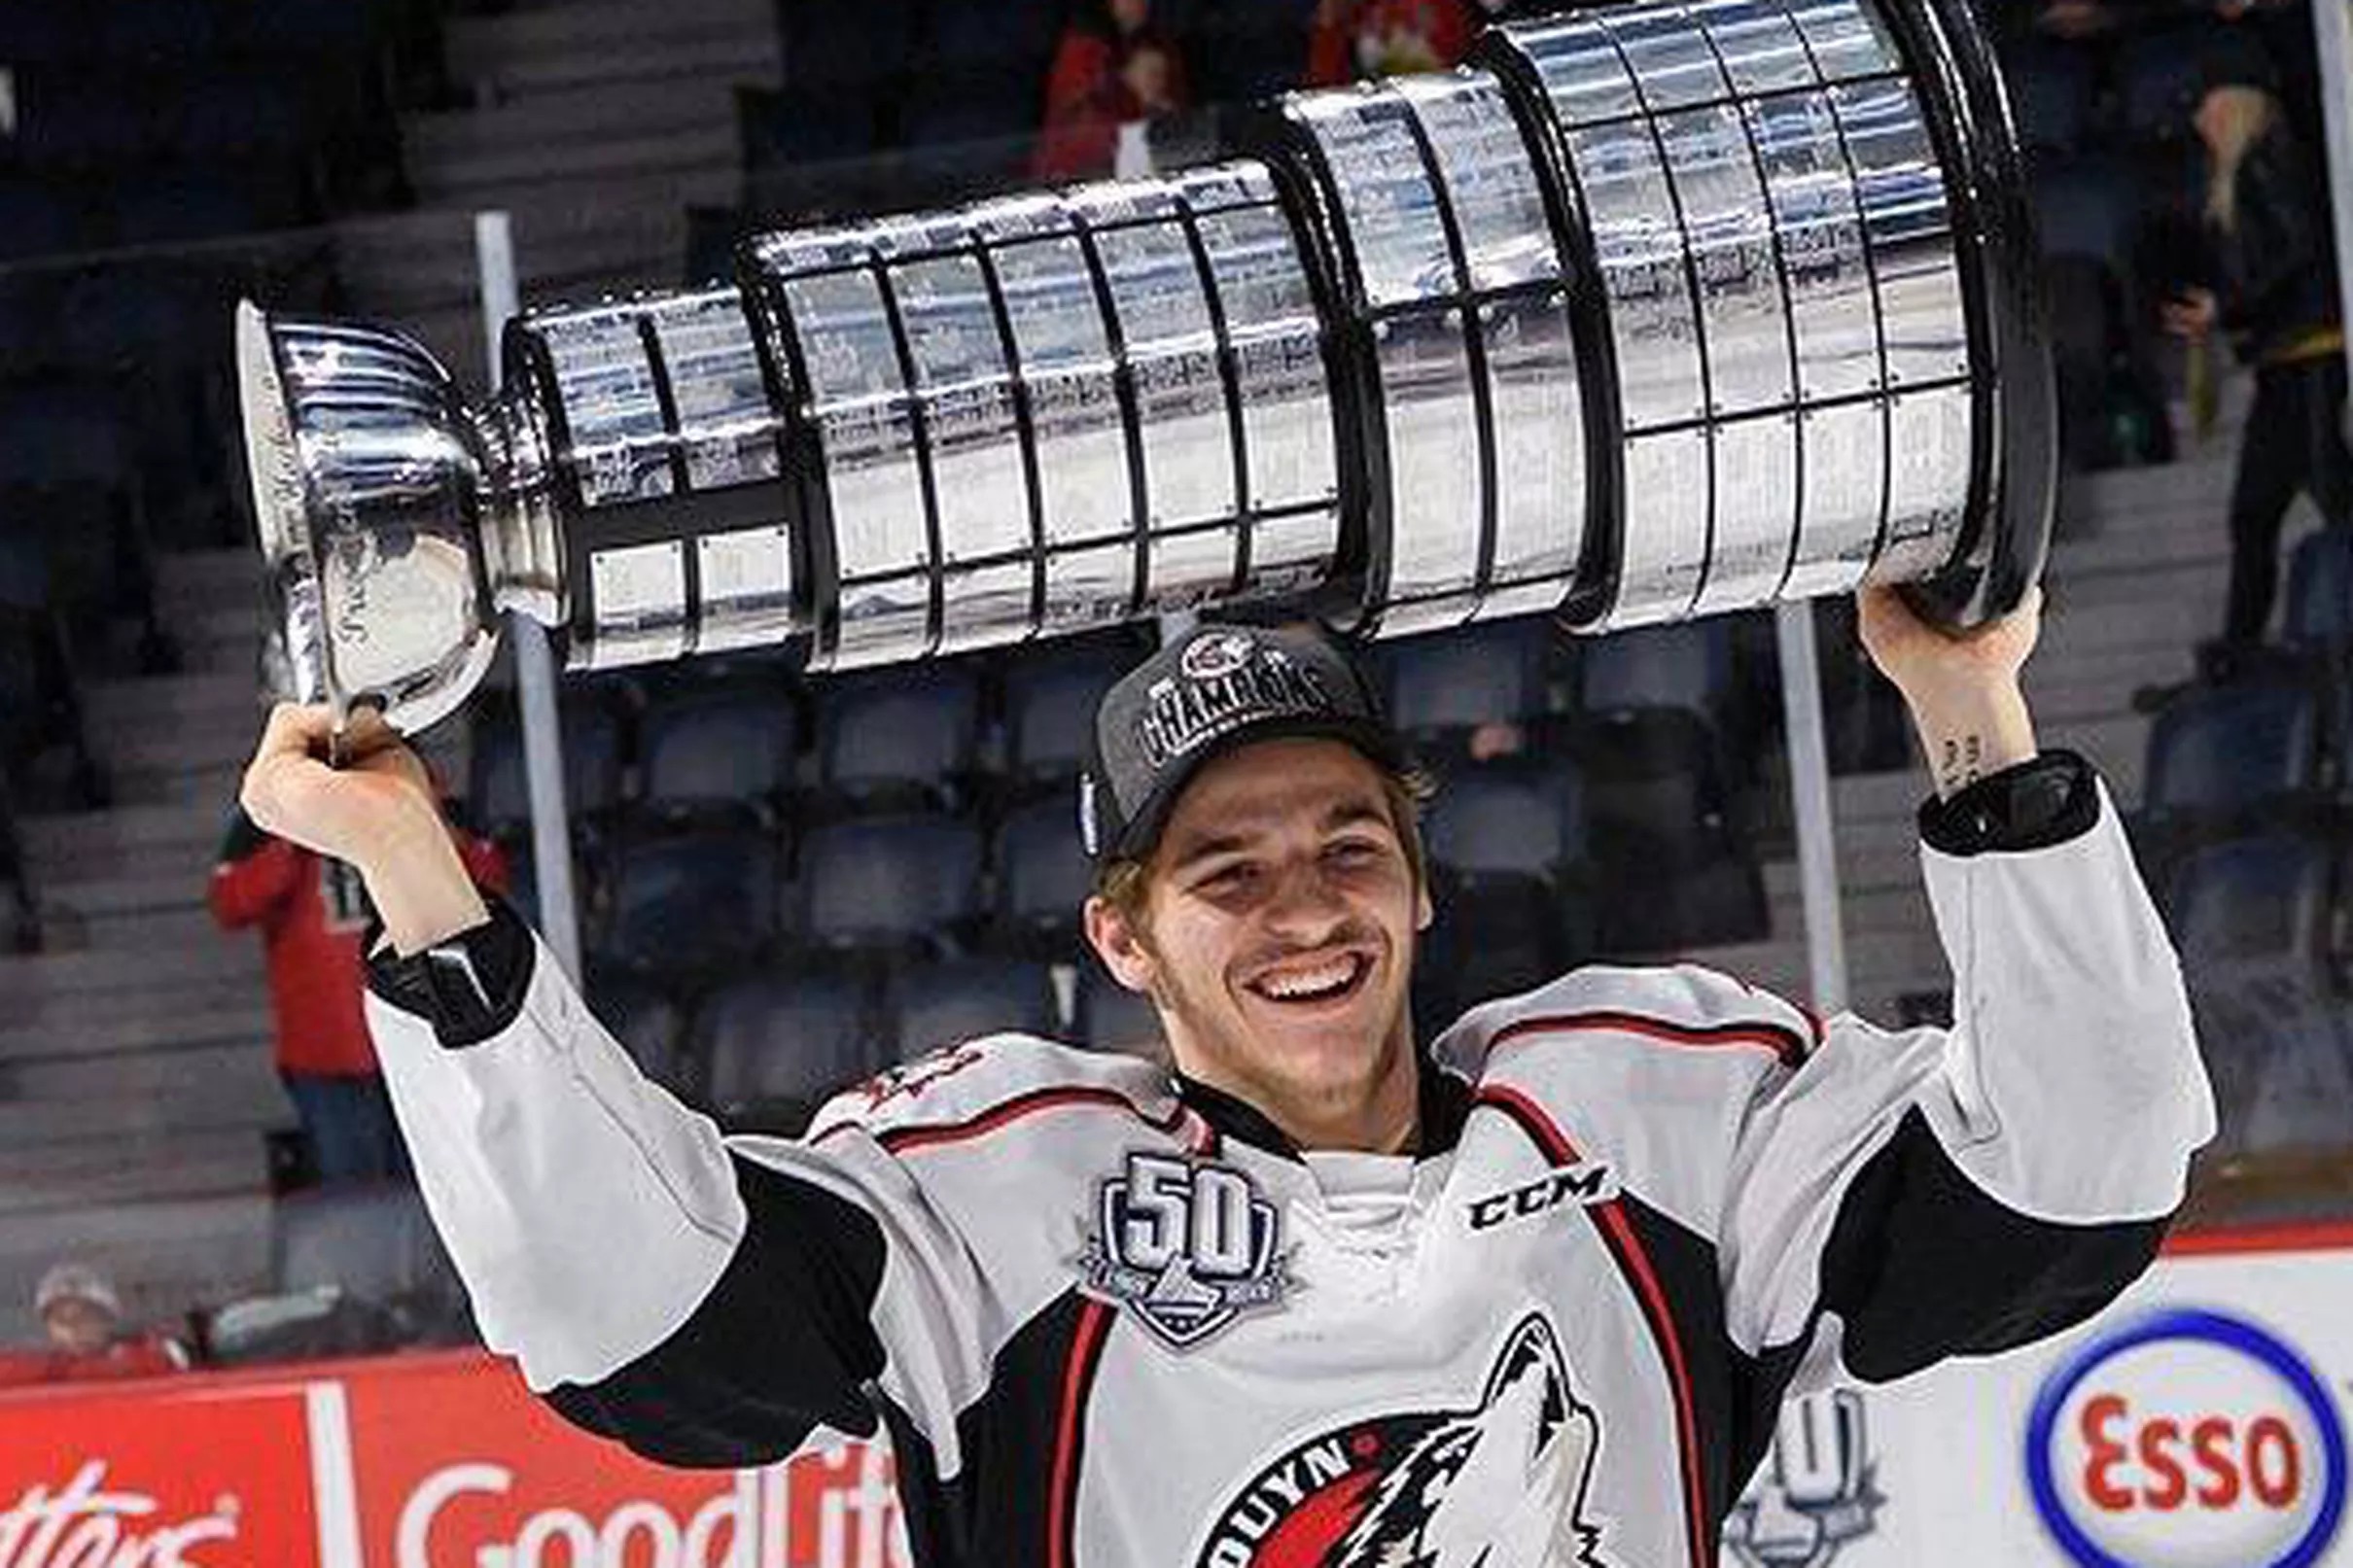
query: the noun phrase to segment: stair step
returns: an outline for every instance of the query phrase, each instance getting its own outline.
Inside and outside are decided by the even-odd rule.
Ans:
[[[650,47],[658,40],[718,33],[776,36],[774,13],[750,0],[666,0],[654,7],[638,0],[565,0],[560,4],[521,7],[491,17],[452,17],[444,26],[444,46],[453,70],[502,58],[551,58],[574,54],[630,52]]]
[[[181,945],[155,951],[100,949],[0,958],[0,1016],[18,1016],[22,1008],[48,1006],[93,993],[134,992],[242,980],[256,988],[263,984],[259,947],[215,936],[197,945]]]
[[[267,1049],[248,1042],[195,1044],[183,1049],[119,1057],[65,1057],[0,1063],[0,1108],[32,1113],[80,1099],[102,1105],[101,1124],[109,1116],[133,1126],[142,1114],[159,1115],[173,1122],[218,1122],[223,1115],[268,1106],[283,1098]],[[37,1133],[20,1126],[9,1129],[18,1138],[0,1136],[0,1147]]]
[[[82,688],[87,721],[94,731],[109,734],[134,732],[141,729],[168,729],[182,731],[225,723],[232,726],[255,719],[262,711],[253,675],[212,671],[191,671],[169,676],[105,679],[86,683]]]
[[[642,39],[629,48],[536,53],[502,37],[465,34],[450,38],[450,74],[460,81],[481,83],[509,97],[590,87],[609,83],[723,75],[739,80],[775,81],[781,73],[781,57],[772,17],[723,21],[690,31],[672,29],[660,36]]]
[[[402,122],[404,157],[430,162],[481,150],[578,145],[602,139],[692,129],[733,132],[735,123],[731,72],[705,77],[668,77],[649,82],[614,81],[572,89],[533,92],[491,107],[409,116]]]
[[[41,1060],[70,1055],[114,1056],[168,1051],[195,1045],[229,1043],[266,1048],[272,1037],[272,1023],[264,995],[258,989],[239,985],[233,1002],[194,1009],[150,1004],[135,1013],[111,1019],[74,1018],[63,1028],[30,1028],[18,1025],[0,1029],[0,1063]]]
[[[566,182],[604,182],[620,175],[668,170],[685,172],[734,171],[738,157],[735,130],[729,125],[649,131],[615,139],[544,147],[488,146],[447,150],[408,159],[410,178],[432,201],[442,204],[464,203],[477,208],[504,205],[503,193]]]
[[[21,1215],[49,1211],[78,1211],[92,1203],[249,1192],[265,1187],[268,1171],[267,1152],[258,1136],[250,1133],[204,1141],[200,1146],[161,1158],[141,1150],[137,1159],[126,1163],[120,1157],[88,1163],[88,1168],[70,1167],[41,1178],[9,1175],[0,1180],[0,1215],[13,1225]]]

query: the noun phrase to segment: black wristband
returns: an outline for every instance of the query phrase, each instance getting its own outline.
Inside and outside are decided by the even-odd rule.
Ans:
[[[2098,821],[2100,807],[2095,772],[2080,754],[2056,749],[1975,782],[1948,799],[1930,799],[1918,811],[1918,825],[1922,841],[1942,853],[1957,856],[2040,850],[2064,843],[2090,830]]]
[[[387,947],[378,952],[383,927],[372,923],[363,940],[369,989],[381,1000],[432,1023],[440,1045],[456,1050],[480,1043],[506,1031],[518,1016],[533,974],[535,947],[529,927],[501,897],[485,893],[491,919],[428,949],[404,957]]]

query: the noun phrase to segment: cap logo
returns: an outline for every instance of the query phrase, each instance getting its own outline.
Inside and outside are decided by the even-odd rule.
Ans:
[[[1179,676],[1155,682],[1145,694],[1145,710],[1136,724],[1138,748],[1153,771],[1244,723],[1273,716],[1331,714],[1336,709],[1319,675],[1280,649],[1232,634],[1192,644],[1179,659]],[[1221,646],[1198,662],[1193,654],[1212,642]]]
[[[1228,631],[1196,637],[1183,650],[1179,658],[1179,668],[1186,677],[1198,680],[1214,679],[1231,674],[1247,664],[1259,645],[1246,634]]]

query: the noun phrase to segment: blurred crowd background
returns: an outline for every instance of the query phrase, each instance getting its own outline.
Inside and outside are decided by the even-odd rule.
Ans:
[[[0,1381],[110,1376],[466,1341],[466,1305],[418,1209],[359,1014],[357,950],[367,898],[349,870],[267,839],[235,814],[235,777],[260,723],[262,617],[243,499],[228,326],[232,301],[401,322],[477,386],[485,357],[472,215],[509,212],[525,298],[542,303],[725,276],[736,242],[761,227],[1212,158],[1264,94],[1453,63],[1495,9],[1466,0],[150,0],[97,8],[19,0],[0,8],[0,865],[12,919],[0,971]],[[2304,3],[2003,0],[1991,10],[2031,165],[2057,345],[2067,471],[2046,645],[2030,675],[2045,737],[2102,761],[2185,955],[2226,1116],[2188,1223],[2353,1217],[2353,492],[2318,59]],[[1014,1028],[1109,1050],[1154,1050],[1152,1016],[1082,955],[1073,782],[1096,694],[1152,635],[1148,626],[1082,643],[824,682],[745,655],[565,682],[564,750],[590,996],[647,1071],[732,1126],[790,1131],[831,1091],[946,1041]],[[1537,619],[1384,645],[1373,659],[1394,713],[1443,780],[1428,824],[1441,916],[1422,963],[1422,1027],[1585,959],[1694,957],[1802,997],[1806,968],[1772,621],[1744,616],[1577,644]],[[1924,786],[1897,701],[1855,651],[1850,606],[1818,605],[1854,1005],[1890,1026],[1944,1020],[1949,984],[1916,886],[1912,813]],[[520,723],[505,668],[479,702],[425,739],[474,874],[535,910]]]

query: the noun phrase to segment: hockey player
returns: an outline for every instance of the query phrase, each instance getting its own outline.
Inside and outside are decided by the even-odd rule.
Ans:
[[[1222,627],[1186,634],[1118,683],[1100,708],[1083,817],[1102,875],[1086,930],[1110,969],[1159,1010],[1174,1068],[1002,1035],[948,1050],[840,1098],[802,1140],[728,1136],[645,1080],[509,909],[484,905],[454,854],[411,753],[385,738],[349,772],[322,766],[323,711],[275,714],[243,788],[257,822],[360,865],[386,925],[371,961],[371,1022],[428,1203],[469,1285],[486,1341],[570,1419],[672,1465],[738,1466],[779,1459],[820,1426],[892,1438],[917,1561],[989,1568],[1550,1568],[1713,1563],[1719,1523],[1767,1446],[1785,1391],[1840,1376],[1871,1382],[2030,1341],[2092,1313],[2150,1261],[2213,1117],[2175,964],[2105,792],[2084,760],[2038,749],[2017,678],[2038,630],[2035,607],[1968,637],[1947,637],[1879,591],[1864,600],[1865,641],[1909,701],[1937,780],[1919,819],[1928,890],[1955,976],[1955,1027],[1890,1033],[1848,1015],[1828,1021],[1703,968],[1590,968],[1475,1008],[1422,1050],[1405,1006],[1417,933],[1430,914],[1404,759],[1351,663],[1317,637]]]

